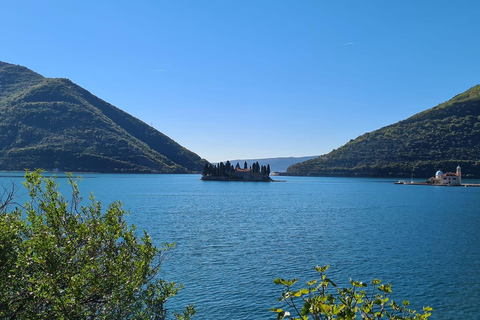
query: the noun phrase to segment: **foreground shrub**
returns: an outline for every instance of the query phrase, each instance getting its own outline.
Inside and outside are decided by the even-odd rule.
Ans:
[[[382,319],[417,319],[415,320],[427,319],[431,314],[432,308],[428,307],[423,307],[423,313],[418,313],[414,310],[408,308],[409,302],[405,301],[400,305],[390,300],[387,296],[392,292],[390,284],[381,284],[381,280],[375,279],[371,282],[372,287],[367,293],[367,283],[350,280],[351,287],[347,288],[338,288],[334,282],[325,276],[325,272],[330,266],[318,266],[314,268],[319,274],[319,279],[312,280],[307,282],[307,287],[292,291],[292,287],[299,279],[288,280],[275,278],[274,283],[285,287],[279,300],[284,302],[288,306],[290,311],[278,308],[272,308],[271,311],[277,313],[277,319],[304,320],[312,319],[316,320],[325,319]],[[335,293],[330,293],[328,289],[330,285],[337,288]]]
[[[180,286],[156,277],[165,254],[174,244],[164,244],[160,249],[154,246],[146,231],[140,239],[136,234],[134,226],[129,227],[124,220],[125,211],[120,202],[111,203],[104,211],[101,204],[91,196],[88,205],[82,205],[76,180],[69,176],[68,180],[72,190],[72,196],[69,202],[60,193],[55,178],[44,178],[40,171],[26,173],[24,186],[28,190],[30,201],[8,213],[8,202],[12,200],[11,192],[2,200],[0,220],[0,318],[19,319],[167,319],[166,301],[178,293]],[[177,319],[190,319],[196,311],[191,305],[181,312],[172,314]]]

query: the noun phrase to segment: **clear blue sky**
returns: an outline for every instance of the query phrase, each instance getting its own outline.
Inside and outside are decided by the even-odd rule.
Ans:
[[[357,136],[403,119],[447,100],[480,82],[480,1],[438,1],[428,0],[386,1],[257,0],[187,1],[178,0],[126,1],[40,1],[2,0],[0,4],[0,60],[25,66],[45,76],[68,78],[96,95],[151,125],[184,146],[210,161],[244,158],[320,155],[339,147]]]

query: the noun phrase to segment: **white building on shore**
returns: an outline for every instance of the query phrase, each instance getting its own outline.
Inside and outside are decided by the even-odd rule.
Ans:
[[[461,185],[461,167],[457,165],[456,173],[449,172],[445,173],[444,174],[441,170],[437,171],[435,177],[430,178],[429,182],[434,184],[449,185]]]

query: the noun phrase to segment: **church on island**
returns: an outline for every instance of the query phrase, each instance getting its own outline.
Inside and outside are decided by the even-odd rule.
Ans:
[[[426,182],[430,184],[443,185],[449,185],[456,186],[461,185],[461,167],[457,165],[456,173],[451,172],[443,173],[442,171],[438,170],[435,175],[436,176],[431,178]]]
[[[476,187],[480,187],[480,184],[466,183],[468,184],[462,183],[462,176],[461,167],[457,166],[456,172],[450,172],[444,173],[440,170],[437,171],[434,177],[432,177],[425,181],[421,182],[410,181],[400,180],[394,184],[407,185],[418,185],[441,186],[453,186]]]
[[[207,163],[204,168],[202,172],[202,180],[225,181],[262,181],[267,182],[274,181],[269,177],[270,173],[270,165],[264,166],[265,165],[260,166],[259,162],[253,163],[249,168],[247,162],[244,163],[243,169],[238,162],[235,167],[228,161],[225,163],[221,162],[217,165],[214,165]]]

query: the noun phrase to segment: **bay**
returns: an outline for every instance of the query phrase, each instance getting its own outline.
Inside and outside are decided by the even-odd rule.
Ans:
[[[277,301],[282,289],[272,284],[275,278],[299,278],[301,283],[316,276],[313,267],[317,265],[331,265],[327,275],[340,285],[347,285],[349,278],[366,282],[378,278],[393,285],[393,300],[409,299],[416,310],[428,305],[435,309],[432,319],[476,318],[476,302],[480,297],[480,250],[478,246],[480,221],[480,188],[446,187],[395,185],[391,179],[298,177],[280,177],[287,182],[262,183],[201,181],[199,175],[166,175],[80,174],[84,178],[79,187],[84,197],[91,191],[105,205],[119,199],[129,211],[128,222],[136,225],[139,231],[146,230],[157,245],[167,242],[176,242],[176,248],[170,253],[161,270],[161,277],[184,284],[184,289],[170,302],[170,308],[174,309],[194,302],[198,312],[195,319],[274,319],[275,315],[268,308],[283,306]],[[1,180],[5,185],[10,180],[20,181],[22,174],[3,174]],[[64,185],[65,179],[60,179],[63,191],[68,192]]]

